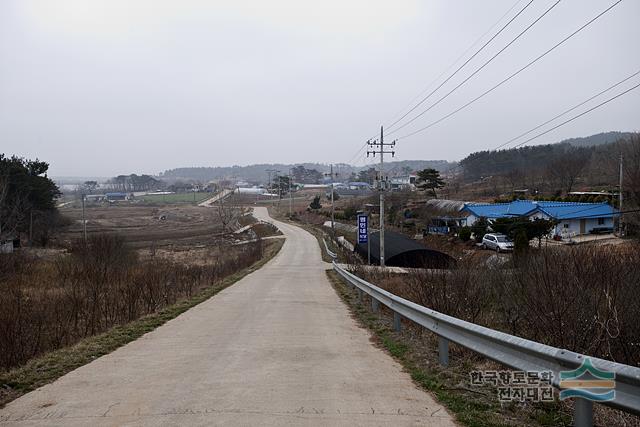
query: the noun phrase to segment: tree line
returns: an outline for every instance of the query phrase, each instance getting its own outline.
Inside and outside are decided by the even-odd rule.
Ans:
[[[10,157],[0,154],[0,240],[18,238],[21,233],[25,233],[42,244],[46,244],[49,238],[50,230],[59,218],[56,206],[56,200],[61,194],[57,186],[47,175],[49,164],[39,160],[30,160],[14,156]]]

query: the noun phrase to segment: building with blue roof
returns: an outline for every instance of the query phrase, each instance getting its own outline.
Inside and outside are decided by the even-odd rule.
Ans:
[[[510,203],[487,204],[477,203],[466,203],[460,211],[467,214],[466,225],[472,225],[481,218],[485,218],[491,222],[497,218],[516,217],[526,217],[530,219],[540,218],[553,220],[557,223],[552,232],[553,235],[566,236],[612,231],[614,226],[614,218],[619,212],[607,203],[589,203],[521,200],[517,200]]]

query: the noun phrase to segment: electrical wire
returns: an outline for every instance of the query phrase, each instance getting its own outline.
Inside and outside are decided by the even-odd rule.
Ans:
[[[541,15],[537,18],[506,45],[490,58],[486,61],[470,75],[460,83],[430,106],[396,129],[390,132],[390,134],[394,133],[407,126],[439,104],[453,93],[488,65],[496,58],[514,43],[545,16],[554,8],[559,4],[561,0],[558,0],[553,4]]]
[[[522,2],[522,0],[517,0],[494,24],[477,39],[454,61],[434,79],[417,95],[413,98],[401,109],[393,117],[400,115],[403,111],[411,106],[415,101],[421,97],[462,59],[473,48],[493,30],[516,6]],[[392,127],[390,125],[386,127]]]
[[[622,80],[614,84],[594,95],[582,102],[566,110],[541,124],[515,137],[496,147],[494,150],[497,150],[503,147],[508,145],[526,135],[548,124],[572,111],[587,103],[596,98],[609,91],[632,78],[639,74],[640,74],[640,70]]]
[[[550,132],[575,120],[597,109],[622,96],[640,87],[640,82],[624,91],[619,93],[613,97],[609,98],[602,102],[581,113],[576,115],[565,121],[551,128],[512,147],[514,149],[519,147]],[[454,168],[450,169],[450,172],[455,172],[463,167],[459,162]]]
[[[472,60],[516,19],[521,14],[534,2],[531,0],[513,17],[497,32],[486,42],[470,57],[448,77],[419,102],[413,107],[390,125],[387,127],[390,129],[425,102],[427,100],[436,92],[449,81]],[[556,4],[560,2],[562,0],[557,0]]]
[[[546,51],[512,74],[478,96],[452,112],[429,124],[417,130],[400,137],[397,139],[404,139],[415,135],[426,130],[456,114],[485,96],[504,84],[534,64],[573,37],[623,1],[619,0],[600,13],[556,44]]]
[[[577,119],[614,100],[626,94],[639,87],[640,87],[640,82],[634,86],[614,96],[579,114],[549,129],[516,145],[512,148],[517,148],[554,130]]]

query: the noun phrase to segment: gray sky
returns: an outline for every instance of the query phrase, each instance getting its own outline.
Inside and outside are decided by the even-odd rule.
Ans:
[[[153,173],[179,166],[209,166],[274,162],[367,162],[363,155],[353,157],[366,139],[378,132],[380,124],[391,124],[401,110],[506,13],[516,0],[418,1],[326,0],[321,1],[71,0],[0,0],[0,152],[50,161],[52,176],[109,176],[121,173]],[[640,69],[640,0],[626,0],[538,63],[464,111],[415,136],[399,141],[398,159],[459,159],[472,151],[493,148]],[[469,82],[414,123],[392,136],[401,136],[442,117],[506,77],[612,4],[614,0],[563,0],[547,16]],[[590,114],[535,141],[544,143],[611,130],[639,130],[640,88]],[[444,94],[489,58],[554,2],[549,0],[536,0],[517,20],[436,95]],[[619,88],[622,90],[640,82],[640,75]],[[440,98],[434,95],[416,113]],[[510,17],[528,1],[522,0],[511,13]]]

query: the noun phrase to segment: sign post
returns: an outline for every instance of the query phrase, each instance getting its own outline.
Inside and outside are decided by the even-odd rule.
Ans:
[[[369,232],[368,215],[364,214],[360,214],[357,216],[358,226],[358,244],[367,243],[368,262],[370,265],[370,247]]]

